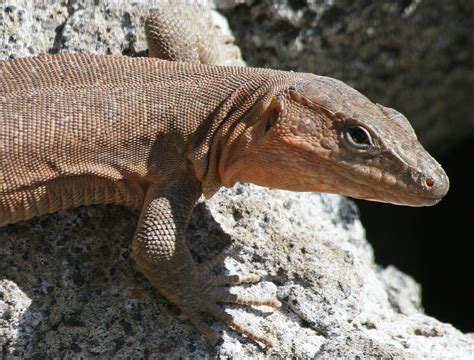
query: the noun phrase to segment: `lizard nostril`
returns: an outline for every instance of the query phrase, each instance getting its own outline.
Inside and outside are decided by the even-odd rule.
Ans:
[[[431,178],[429,178],[425,180],[426,185],[430,188],[434,186],[434,180]]]

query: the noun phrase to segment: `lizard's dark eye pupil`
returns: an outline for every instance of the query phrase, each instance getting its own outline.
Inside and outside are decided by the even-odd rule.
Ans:
[[[366,132],[362,128],[358,127],[352,127],[349,129],[349,133],[354,142],[355,142],[359,144],[367,144],[369,143],[369,139]]]
[[[365,149],[372,144],[371,136],[368,131],[364,128],[360,126],[352,126],[346,129],[346,138],[349,144],[359,149]]]

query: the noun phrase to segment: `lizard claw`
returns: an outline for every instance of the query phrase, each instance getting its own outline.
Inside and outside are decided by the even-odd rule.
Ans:
[[[215,346],[222,340],[215,330],[214,330],[201,319],[198,312],[204,312],[210,315],[216,319],[222,322],[237,332],[267,347],[273,346],[272,341],[266,337],[256,333],[256,332],[237,321],[232,315],[227,313],[214,303],[210,302],[204,302],[200,308],[196,310],[186,309],[179,305],[185,315],[198,330],[200,332],[207,337],[207,341],[211,347]]]
[[[199,307],[191,309],[181,304],[177,304],[182,310],[184,314],[198,330],[200,332],[205,335],[210,346],[215,346],[222,339],[216,332],[202,320],[199,314],[200,312],[209,314],[216,319],[222,322],[240,334],[247,337],[252,340],[264,345],[264,347],[273,346],[272,341],[266,337],[257,333],[253,330],[242,324],[238,321],[232,315],[227,313],[213,302],[211,301],[203,301]]]
[[[198,284],[187,289],[186,294],[179,299],[174,299],[177,306],[182,310],[184,314],[199,331],[207,337],[208,342],[211,346],[215,346],[219,341],[220,337],[215,331],[202,320],[199,313],[205,313],[224,323],[237,332],[267,347],[272,346],[272,342],[268,338],[257,333],[239,322],[232,316],[219,307],[216,303],[228,303],[257,306],[268,306],[274,308],[281,306],[281,303],[275,298],[266,298],[252,297],[229,293],[219,287],[225,285],[236,285],[248,283],[255,283],[260,281],[260,277],[256,275],[214,275],[210,274],[211,269],[225,260],[226,255],[219,255],[209,261],[200,265],[201,269]]]
[[[205,312],[211,315],[215,318],[226,324],[237,332],[257,342],[265,345],[266,347],[273,346],[272,342],[267,337],[257,334],[252,330],[240,323],[231,315],[227,313],[215,304],[209,303],[205,305]]]

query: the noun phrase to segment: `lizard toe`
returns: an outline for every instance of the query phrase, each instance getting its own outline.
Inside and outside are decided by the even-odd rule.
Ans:
[[[218,276],[214,277],[214,282],[216,286],[229,285],[236,285],[248,283],[256,283],[260,281],[260,276],[256,275],[250,275],[226,275]]]
[[[220,336],[209,326],[202,320],[200,319],[200,315],[195,311],[188,311],[183,309],[183,312],[187,318],[201,334],[205,335],[207,339],[209,345],[212,347],[218,344],[222,340]]]
[[[222,303],[230,303],[246,305],[259,306],[268,306],[274,308],[280,307],[281,303],[275,298],[264,298],[247,296],[236,294],[229,293],[225,291],[219,290],[215,290],[211,295],[212,299],[217,302]]]
[[[222,309],[214,302],[209,299],[202,299],[197,305],[195,300],[193,304],[178,302],[176,303],[186,317],[200,333],[206,336],[209,345],[213,347],[223,341],[222,340],[221,336],[201,319],[201,313],[207,314],[228,326],[238,333],[266,347],[273,345],[270,339],[249,328],[238,321],[233,316]],[[235,301],[239,303],[244,303],[246,302],[241,302]]]
[[[271,341],[266,337],[261,335],[237,321],[233,316],[218,306],[217,303],[228,303],[257,306],[268,306],[274,308],[278,307],[282,304],[275,298],[265,298],[253,297],[229,293],[226,289],[218,288],[222,285],[231,285],[258,281],[259,277],[254,275],[242,276],[237,275],[227,276],[218,276],[207,273],[202,273],[194,287],[188,287],[185,293],[178,298],[174,298],[173,300],[183,312],[183,313],[200,332],[206,336],[209,344],[214,347],[219,341],[220,336],[208,325],[201,319],[201,314],[207,314],[216,319],[222,322],[240,334],[266,347],[272,345]]]
[[[202,310],[215,318],[219,320],[240,334],[245,336],[259,343],[264,345],[265,347],[269,347],[273,346],[271,340],[264,336],[259,334],[256,332],[237,321],[231,314],[229,314],[213,303],[209,302],[209,303],[204,304]]]

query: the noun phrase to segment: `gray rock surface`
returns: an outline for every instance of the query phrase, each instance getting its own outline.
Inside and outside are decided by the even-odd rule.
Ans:
[[[147,281],[135,269],[130,253],[129,245],[137,219],[137,211],[113,206],[101,206],[73,209],[0,229],[0,354],[7,359],[36,358],[239,358],[356,358],[426,358],[461,359],[474,358],[474,338],[423,314],[419,286],[410,278],[392,267],[384,269],[377,266],[352,202],[334,195],[302,194],[264,189],[249,185],[240,185],[230,190],[222,190],[210,200],[197,206],[188,232],[193,254],[198,261],[204,261],[224,250],[228,255],[225,265],[216,270],[227,273],[245,272],[261,274],[265,280],[259,284],[230,290],[253,295],[277,295],[284,305],[273,313],[266,308],[244,309],[238,306],[225,307],[241,321],[273,338],[276,346],[266,351],[209,318],[209,323],[224,336],[224,344],[214,349],[207,348],[205,340],[173,306],[150,287]],[[83,51],[118,54],[143,55],[145,47],[142,23],[151,5],[144,1],[103,3],[87,7],[85,2],[75,2],[70,6],[17,0],[0,4],[1,53],[4,58],[62,51]]]
[[[273,312],[263,309],[248,310],[238,306],[227,306],[228,311],[245,323],[274,339],[276,347],[265,351],[214,321],[211,325],[223,335],[224,343],[215,349],[207,349],[205,341],[176,309],[152,289],[147,282],[134,268],[129,249],[129,243],[135,227],[137,212],[115,206],[82,208],[63,212],[1,229],[0,268],[0,341],[3,353],[9,358],[79,358],[204,357],[208,356],[235,357],[269,357],[332,358],[377,357],[465,359],[474,357],[474,338],[421,313],[419,286],[412,279],[393,268],[382,269],[375,264],[355,207],[352,202],[335,195],[301,194],[241,185],[231,190],[223,190],[208,202],[197,205],[189,231],[190,244],[198,261],[208,260],[224,250],[228,255],[223,272],[261,274],[265,280],[258,285],[231,289],[236,292],[255,295],[276,294],[283,303],[282,308]]]
[[[405,114],[413,124],[422,141],[430,151],[438,153],[463,140],[474,136],[474,113],[472,109],[474,98],[474,2],[470,0],[421,0],[363,1],[341,0],[328,1],[314,0],[266,0],[260,1],[246,0],[215,0],[228,18],[239,46],[249,66],[268,67],[310,72],[337,78],[346,82],[379,103],[395,108]]]

